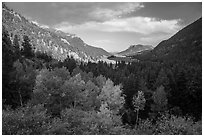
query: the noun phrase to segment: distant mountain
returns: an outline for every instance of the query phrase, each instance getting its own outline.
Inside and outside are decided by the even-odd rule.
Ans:
[[[138,54],[139,54],[144,51],[151,50],[154,48],[150,45],[143,45],[139,44],[137,45],[132,45],[127,49],[121,52],[117,53],[118,54],[124,56],[132,56]]]
[[[179,61],[183,63],[186,62],[186,63],[197,64],[202,64],[202,18],[198,19],[198,20],[187,26],[178,32],[170,38],[159,43],[153,50],[148,53],[135,56],[140,60],[145,60],[164,61],[170,61],[172,62]]]
[[[35,51],[40,51],[46,53],[50,55],[54,58],[58,60],[63,60],[68,56],[72,56],[77,60],[88,62],[88,61],[95,62],[99,60],[105,56],[109,56],[111,54],[104,50],[104,49],[91,46],[87,44],[80,38],[73,34],[67,33],[44,26],[40,25],[36,22],[27,20],[27,19],[14,11],[10,9],[3,3],[2,6],[2,24],[6,29],[9,33],[12,41],[14,38],[15,33],[19,36],[21,43],[23,39],[23,35],[27,35],[31,41],[30,41]]]

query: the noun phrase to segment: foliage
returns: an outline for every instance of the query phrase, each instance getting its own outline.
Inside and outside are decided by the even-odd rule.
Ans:
[[[3,79],[3,106],[7,105],[11,105],[13,109],[14,108],[18,107],[16,106],[21,106],[27,103],[27,102],[30,98],[32,93],[32,89],[34,85],[35,77],[36,75],[34,65],[35,67],[35,63],[31,60],[26,58],[22,58],[20,54],[20,48],[17,35],[14,36],[14,40],[12,44],[7,31],[3,29],[3,34],[2,32],[3,37],[2,39],[3,53],[2,57]]]
[[[9,35],[3,26],[2,31],[2,87],[3,119],[2,128],[3,134],[94,134],[92,135],[101,134],[181,134],[202,134],[202,124],[200,121],[202,117],[202,64],[190,64],[179,61],[144,61],[128,63],[118,61],[116,64],[108,64],[100,61],[97,63],[81,63],[77,62],[72,58],[68,58],[62,62],[52,59],[50,55],[38,52],[33,52],[33,45],[30,44],[28,36],[24,36],[24,40],[21,45],[19,41],[20,36],[15,35],[12,43]],[[165,114],[166,110],[170,112]]]
[[[122,96],[122,92],[119,85],[115,86],[114,85],[114,84],[109,78],[106,82],[106,83],[103,87],[99,96],[98,95],[98,99],[103,103],[101,104],[107,104],[111,111],[112,110],[116,112],[116,113],[120,110],[124,103],[124,97]]]
[[[10,38],[9,37],[8,30],[7,32],[3,26],[2,28],[2,93],[3,105],[8,104],[12,104],[14,103],[12,97],[12,91],[10,89],[10,73],[13,69],[14,57],[13,49]]]
[[[3,110],[2,113],[2,134],[5,135],[25,135],[29,134],[31,135],[42,134],[47,128],[49,121],[50,121],[50,117],[46,115],[46,109],[44,109],[42,105],[38,105],[33,107],[28,105],[27,106],[19,108],[15,110]]]
[[[144,97],[144,93],[142,91],[138,91],[137,97],[136,95],[134,96],[133,97],[132,103],[133,103],[134,110],[137,114],[136,120],[136,124],[138,124],[138,121],[139,117],[138,119],[139,111],[140,110],[144,110],[145,105],[146,101],[146,99]]]
[[[20,47],[18,35],[15,35],[14,38],[13,42],[14,48],[16,54],[15,55],[17,59],[20,58]]]
[[[23,48],[21,52],[22,54],[23,55],[25,56],[23,57],[30,58],[34,57],[34,55],[32,47],[30,43],[30,40],[28,36],[26,35],[24,35],[23,40],[24,40],[22,44]]]
[[[156,129],[156,134],[171,135],[187,135],[198,134],[202,134],[202,124],[199,122],[194,122],[191,118],[187,117],[179,117],[172,115],[164,114],[166,115],[162,115],[158,122],[157,120]]]
[[[36,73],[32,65],[34,63],[31,61],[27,60],[23,60],[22,63],[18,60],[14,62],[13,66],[15,70],[11,72],[11,79],[10,83],[13,88],[18,92],[19,99],[19,103],[22,107],[22,105],[27,103],[28,100],[30,100],[32,93],[32,92],[35,82]]]
[[[144,93],[142,91],[138,91],[137,97],[136,94],[133,98],[133,102],[132,100],[134,108],[135,111],[139,110],[143,110],[145,106],[145,103],[146,101],[144,97]]]
[[[152,97],[154,102],[151,106],[151,109],[152,111],[151,115],[154,119],[159,113],[166,111],[164,110],[167,110],[168,101],[167,96],[164,90],[164,88],[165,87],[161,86],[157,88],[155,92],[154,92]]]
[[[35,104],[40,104],[40,103],[44,104],[48,111],[54,115],[59,115],[62,109],[71,105],[71,100],[69,99],[74,99],[74,96],[76,95],[71,95],[75,93],[74,91],[79,87],[77,86],[71,87],[67,88],[69,84],[69,81],[68,81],[70,77],[69,71],[64,68],[57,69],[59,68],[57,68],[52,71],[50,71],[46,69],[41,70],[37,76],[36,79],[36,84],[33,91],[34,95],[33,96],[32,103]],[[75,79],[70,79],[73,80]]]
[[[101,90],[102,88],[105,84],[106,82],[106,78],[103,76],[101,75],[97,77],[96,76],[95,83]]]
[[[104,83],[100,89],[93,81],[97,82],[95,77],[91,77],[86,83],[82,78],[81,74],[79,73],[71,77],[69,71],[65,68],[56,68],[52,70],[45,69],[39,70],[36,80],[36,84],[34,88],[32,99],[29,104],[24,107],[19,108],[15,110],[3,110],[3,134],[31,134],[66,135],[108,135],[118,135],[149,134],[201,134],[201,123],[195,122],[190,118],[177,117],[173,115],[164,115],[154,123],[149,119],[139,121],[137,127],[132,128],[127,125],[123,125],[122,118],[120,111],[124,105],[124,96],[120,85],[116,85],[109,79],[105,80],[103,76],[97,77],[100,78],[99,83]],[[145,109],[145,104],[146,100],[143,91],[138,91],[138,94],[133,97],[133,105],[137,111]],[[153,95],[154,104],[161,106],[165,104],[166,100],[166,97],[163,86],[160,86]],[[18,61],[16,65],[17,70],[22,70],[22,65]],[[82,74],[85,76],[87,73]]]
[[[40,71],[36,78],[36,84],[34,88],[34,96],[32,101],[35,105],[40,103],[45,104],[45,106],[51,114],[55,115],[59,115],[61,111],[65,108],[71,108],[69,107],[79,108],[85,110],[94,110],[99,109],[100,105],[100,102],[98,98],[97,98],[100,93],[98,87],[91,81],[90,80],[85,83],[82,79],[80,72],[76,75],[71,77],[68,70],[64,68],[59,69],[57,68],[52,71],[50,71],[46,69]],[[116,102],[109,102],[110,105],[112,105]],[[119,98],[119,97],[115,99],[115,100]]]

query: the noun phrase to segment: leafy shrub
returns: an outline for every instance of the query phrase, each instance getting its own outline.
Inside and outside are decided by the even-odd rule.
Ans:
[[[202,134],[202,124],[199,122],[194,122],[191,118],[187,117],[179,117],[172,115],[165,114],[157,121],[156,126],[156,131],[155,129],[156,134],[173,135],[187,135],[198,134]]]
[[[33,134],[31,135],[41,134],[47,129],[47,125],[50,119],[50,117],[46,115],[46,109],[41,105],[34,106],[32,107],[28,105],[26,107],[22,107],[16,110],[3,110],[2,113],[2,134],[7,135],[20,135]]]

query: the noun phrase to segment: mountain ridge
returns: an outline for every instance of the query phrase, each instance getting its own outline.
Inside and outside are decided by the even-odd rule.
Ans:
[[[153,50],[148,53],[136,56],[134,56],[140,60],[144,60],[163,61],[179,61],[179,60],[183,62],[192,63],[202,64],[202,18],[199,18],[199,19],[188,25],[179,31],[174,35],[168,39],[160,42]]]
[[[139,54],[144,51],[148,50],[152,50],[153,48],[154,47],[150,45],[146,45],[139,44],[135,45],[130,45],[129,48],[128,48],[125,50],[118,53],[117,54],[125,56],[130,56],[134,55]]]
[[[14,11],[10,9],[3,3],[2,6],[2,24],[8,31],[12,40],[14,39],[14,35],[18,35],[20,40],[20,44],[23,40],[23,35],[27,35],[29,38],[32,45],[33,45],[34,51],[39,51],[45,53],[46,53],[56,59],[62,61],[67,58],[67,56],[72,57],[77,60],[85,62],[96,62],[105,56],[109,56],[111,54],[101,48],[95,47],[94,47],[85,43],[83,40],[74,34],[66,33],[62,32],[62,31],[51,28],[41,26],[37,23],[34,21],[30,21],[26,19],[26,18]]]

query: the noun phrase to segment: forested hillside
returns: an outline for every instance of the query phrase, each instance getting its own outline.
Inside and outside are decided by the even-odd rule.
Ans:
[[[62,31],[50,28],[46,28],[33,21],[30,21],[21,15],[9,8],[3,3],[2,6],[2,24],[7,30],[11,39],[12,42],[16,34],[17,36],[18,34],[19,43],[22,43],[23,39],[23,35],[27,35],[30,40],[30,44],[31,44],[33,49],[37,52],[43,52],[51,56],[57,60],[62,60],[66,59],[67,56],[75,58],[75,60],[78,60],[86,62],[91,61],[91,62],[95,62],[99,60],[105,56],[109,56],[111,54],[104,50],[104,49],[91,46],[87,44],[79,37],[74,34],[66,33],[62,32]]]
[[[127,64],[121,62],[114,65],[101,62],[97,63],[83,63],[79,64],[72,58],[68,58],[63,62],[59,62],[42,53],[33,53],[26,35],[22,44],[23,47],[20,51],[17,38],[13,44],[12,44],[5,29],[3,29],[2,37],[3,55],[2,65],[3,69],[3,115],[2,113],[3,134],[201,134],[202,95],[201,80],[201,69],[196,67],[188,67],[188,65],[174,64],[167,64],[151,62],[142,62]]]
[[[200,18],[194,22],[181,30],[170,38],[159,43],[153,50],[148,53],[142,55],[142,54],[135,57],[141,60],[147,60],[169,62],[173,63],[176,62],[180,62],[193,65],[201,65],[202,63],[202,18]]]
[[[173,56],[173,51],[168,49],[168,55],[164,56],[163,50],[158,50],[161,44],[152,51],[151,57],[162,51],[161,58],[148,58],[140,56],[140,60],[136,62],[129,62],[119,61],[115,64],[108,63],[100,61],[96,63],[90,62],[76,61],[73,56],[68,56],[63,60],[59,60],[44,52],[34,50],[30,37],[26,34],[14,35],[12,40],[6,26],[2,26],[2,119],[2,134],[5,135],[181,135],[202,134],[202,57],[202,50],[202,44],[200,26],[201,18],[196,23],[196,28],[193,24],[189,27],[187,32],[192,34],[196,37],[189,35],[193,41],[187,40],[181,45],[176,47],[188,47],[183,51],[192,50],[187,52],[192,54],[189,58],[181,58],[177,61]],[[169,41],[175,44],[185,36],[184,31],[180,31],[182,35],[176,35],[166,42],[168,48],[169,46]],[[193,58],[195,53],[199,57]]]

